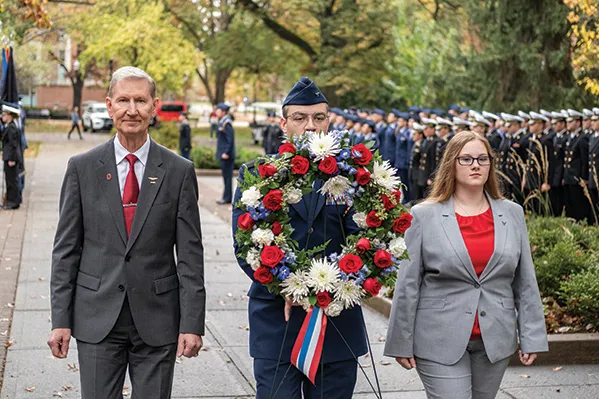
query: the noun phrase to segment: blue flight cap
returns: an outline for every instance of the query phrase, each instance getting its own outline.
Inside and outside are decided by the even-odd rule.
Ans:
[[[401,112],[399,116],[398,117],[402,119],[405,119],[407,122],[410,118],[410,113],[406,112]]]
[[[432,112],[431,113],[436,115],[440,117],[444,117],[445,115],[445,111],[441,109],[434,109],[430,111]]]
[[[382,115],[380,116],[385,116],[386,114],[386,112],[385,111],[381,109],[375,108],[373,112],[375,114]]]
[[[410,118],[414,120],[414,122],[421,122],[420,118],[418,114],[410,114]]]
[[[432,109],[428,108],[422,108],[420,111],[420,112],[430,115],[432,111]]]
[[[465,108],[461,108],[461,113],[468,113],[472,110],[470,108],[464,107]]]
[[[399,110],[394,108],[392,108],[390,112],[391,113],[395,115],[395,116],[399,118],[401,117],[401,113],[403,113]]]
[[[351,121],[355,123],[359,120],[359,117],[357,115],[348,113],[346,116],[346,119]]]
[[[336,115],[340,115],[343,111],[339,108],[335,107],[330,109],[330,112],[336,114]]]
[[[328,102],[324,95],[312,80],[306,77],[302,77],[293,87],[283,102],[283,107],[290,105],[313,105],[321,103],[328,103]]]
[[[448,110],[458,111],[457,112],[459,113],[461,110],[460,106],[456,104],[452,104],[448,106]]]
[[[413,113],[419,113],[421,112],[421,108],[418,106],[411,106],[408,108],[408,112]]]
[[[225,103],[219,103],[215,106],[219,109],[223,110],[224,112],[228,112],[230,110],[230,106]]]
[[[362,109],[361,112],[363,112],[369,115],[373,112],[369,109],[365,108],[366,109]]]
[[[373,132],[376,128],[376,123],[374,121],[370,120],[364,120],[363,125],[364,123],[370,126],[373,130]]]

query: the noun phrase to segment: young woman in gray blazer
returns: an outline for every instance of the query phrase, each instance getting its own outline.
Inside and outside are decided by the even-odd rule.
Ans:
[[[495,398],[511,356],[520,345],[520,360],[525,365],[531,365],[536,358],[536,353],[548,351],[543,309],[535,275],[523,210],[521,206],[502,198],[490,147],[486,139],[467,130],[458,134],[450,141],[437,172],[432,191],[426,201],[412,208],[413,222],[404,239],[411,259],[402,263],[395,290],[385,351],[386,356],[394,357],[406,369],[416,368],[424,386],[429,399],[489,399]]]

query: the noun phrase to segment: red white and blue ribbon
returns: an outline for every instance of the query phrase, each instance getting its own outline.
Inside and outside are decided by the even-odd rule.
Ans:
[[[318,307],[312,307],[307,313],[298,336],[295,342],[291,356],[291,363],[306,375],[310,381],[314,384],[321,357],[327,323],[327,317],[322,309]]]

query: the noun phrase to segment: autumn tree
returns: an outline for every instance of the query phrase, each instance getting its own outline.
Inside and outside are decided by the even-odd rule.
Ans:
[[[570,33],[574,44],[573,63],[576,79],[589,92],[595,95],[599,95],[599,5],[596,1],[586,0],[565,0],[564,2],[571,8],[568,17],[571,27]]]

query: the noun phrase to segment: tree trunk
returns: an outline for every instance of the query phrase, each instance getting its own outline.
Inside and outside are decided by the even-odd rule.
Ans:
[[[214,71],[215,81],[215,88],[214,103],[220,103],[225,101],[225,94],[226,84],[230,75],[231,71],[227,69],[217,69]]]

